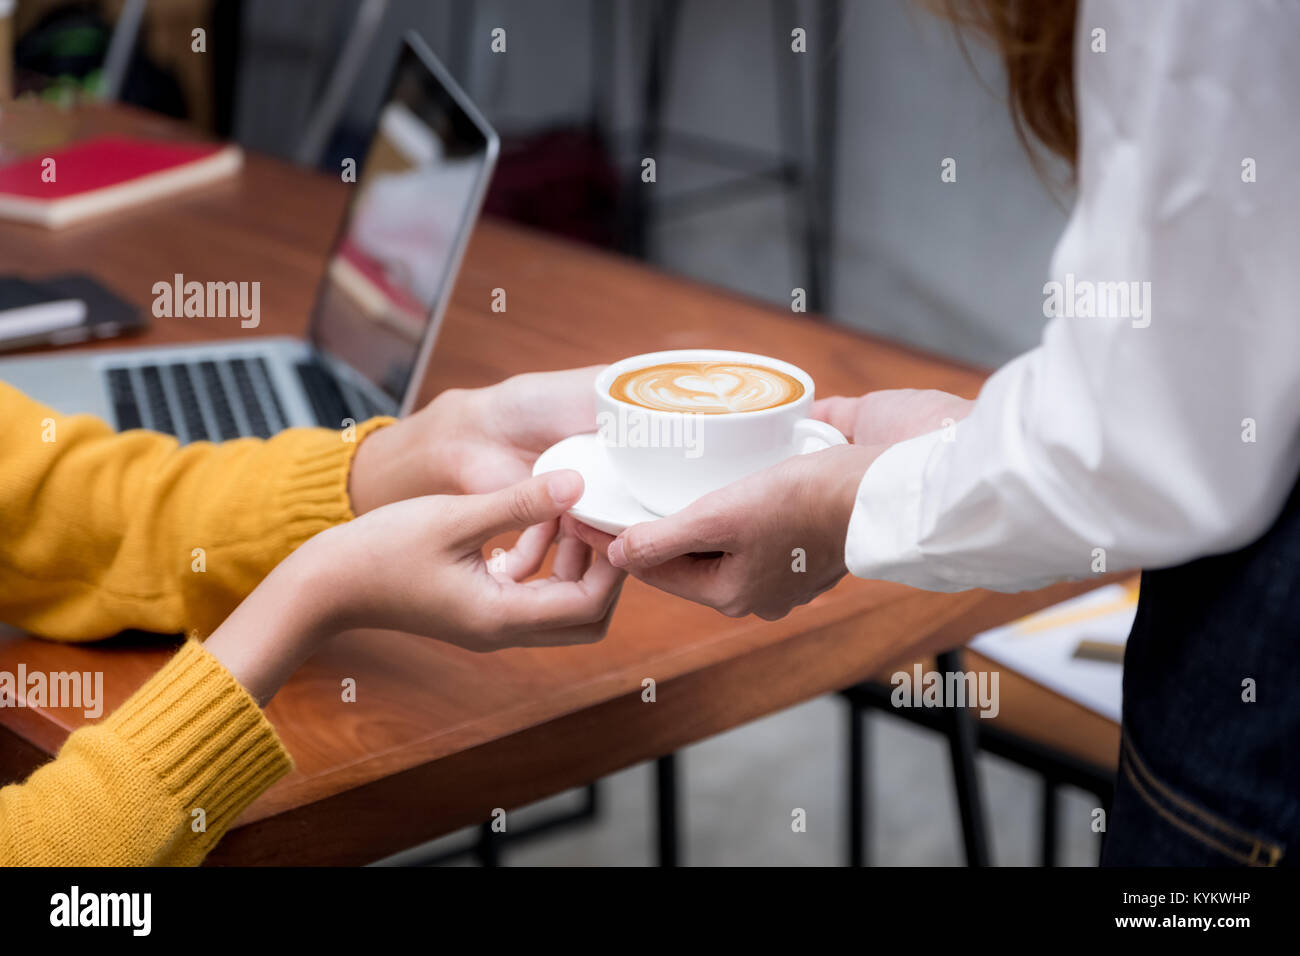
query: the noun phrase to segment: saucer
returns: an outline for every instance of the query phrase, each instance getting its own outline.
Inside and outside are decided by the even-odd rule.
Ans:
[[[594,432],[569,437],[550,447],[539,456],[533,467],[533,475],[564,469],[576,470],[582,475],[585,485],[583,496],[569,513],[578,520],[605,533],[617,535],[631,525],[655,520],[659,517],[639,504],[623,486],[598,439],[598,434]]]

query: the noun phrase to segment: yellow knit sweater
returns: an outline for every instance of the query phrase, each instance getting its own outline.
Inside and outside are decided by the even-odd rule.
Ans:
[[[275,565],[311,535],[351,517],[346,481],[353,453],[366,434],[390,420],[377,418],[358,427],[354,442],[325,429],[292,429],[266,441],[251,439],[179,447],[174,438],[139,430],[116,435],[98,418],[59,415],[0,382],[0,620],[54,640],[87,641],[133,628],[162,633],[210,632]],[[26,782],[0,788],[0,865],[197,865],[249,803],[292,767],[289,757],[254,700],[198,642],[190,641],[109,718],[71,734],[56,759],[37,770]]]

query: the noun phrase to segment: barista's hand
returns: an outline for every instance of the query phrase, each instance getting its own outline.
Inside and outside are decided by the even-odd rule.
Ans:
[[[834,426],[854,444],[887,446],[923,434],[951,426],[966,417],[973,407],[974,402],[939,390],[892,389],[870,392],[858,398],[832,397],[814,402],[812,416]]]
[[[674,515],[630,527],[615,539],[581,524],[576,530],[594,548],[605,544],[611,563],[658,588],[714,608],[732,617],[754,613],[766,619],[777,619],[834,585],[846,572],[843,547],[860,479],[882,448],[842,445],[789,459],[710,494]]]

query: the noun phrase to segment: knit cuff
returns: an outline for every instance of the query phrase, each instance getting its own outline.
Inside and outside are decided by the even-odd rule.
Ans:
[[[394,422],[392,417],[376,417],[356,425],[351,430],[295,429],[283,433],[272,440],[287,446],[289,462],[277,491],[277,514],[283,516],[284,554],[288,553],[319,532],[353,518],[348,488],[350,472],[356,451],[369,434]]]
[[[166,665],[100,725],[123,741],[180,805],[190,824],[198,818],[193,811],[203,810],[204,833],[188,824],[186,832],[196,834],[194,853],[181,855],[198,861],[252,801],[293,768],[292,762],[264,713],[231,673],[196,641],[187,641]]]

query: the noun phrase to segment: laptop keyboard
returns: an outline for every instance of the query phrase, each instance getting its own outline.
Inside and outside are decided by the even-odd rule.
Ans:
[[[229,439],[243,436],[268,437],[288,426],[288,420],[265,358],[253,357],[115,367],[104,370],[117,429],[146,428],[178,436],[182,442]],[[381,412],[377,406],[358,391],[351,403],[333,375],[318,363],[304,362],[295,367],[318,422],[325,427],[340,429],[345,419],[358,421]]]
[[[329,428],[342,428],[344,420],[348,419],[357,422],[380,415],[392,414],[392,409],[383,409],[360,390],[351,390],[350,395],[345,395],[337,378],[322,365],[315,363],[300,363],[295,366],[300,380],[311,404],[318,423]]]
[[[218,432],[218,437],[223,440],[239,436],[240,432],[215,361],[203,361],[196,365],[202,377],[203,387],[211,402]]]
[[[330,423],[328,427],[341,428],[344,419],[354,416],[349,415],[347,403],[337,382],[325,369],[314,363],[297,363],[296,369],[314,413],[317,421],[323,424]]]
[[[267,413],[263,408],[261,400],[253,384],[248,365],[245,359],[234,359],[228,363],[233,375],[239,398],[243,406],[252,434],[258,437],[268,437],[272,433],[267,420]],[[268,389],[274,388],[268,381]]]
[[[191,440],[205,440],[211,438],[193,382],[189,366],[178,363],[169,366],[168,370],[177,399],[185,428]]]
[[[148,412],[156,430],[175,435],[178,434],[161,378],[160,366],[146,366],[141,369],[141,379],[144,385],[146,403]]]
[[[142,427],[143,423],[136,401],[129,371],[122,368],[112,368],[107,371],[107,384],[116,423],[119,430],[126,430]]]

